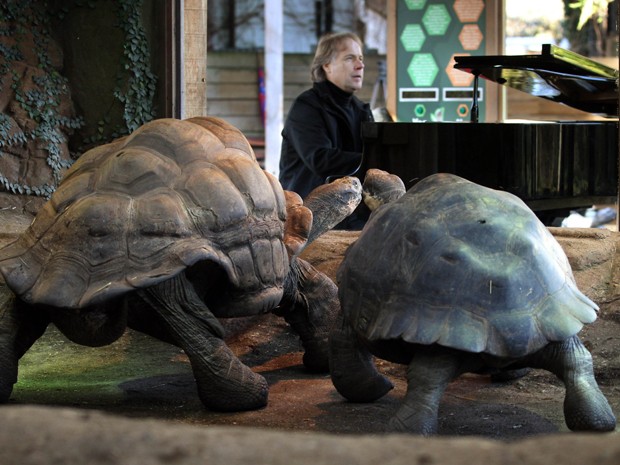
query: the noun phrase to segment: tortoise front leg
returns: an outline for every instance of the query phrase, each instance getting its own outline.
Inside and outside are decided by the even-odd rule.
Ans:
[[[18,371],[18,361],[24,354],[45,331],[49,323],[49,319],[45,313],[33,307],[23,308],[27,305],[16,299],[13,294],[4,284],[0,284],[0,403],[6,403],[12,394],[13,386],[17,381]]]
[[[440,401],[449,383],[463,372],[461,366],[461,361],[457,354],[449,350],[437,350],[420,348],[414,354],[407,371],[407,391],[402,404],[389,423],[389,431],[406,432],[424,435],[436,434],[438,426],[438,412]]]
[[[290,281],[287,285],[282,303],[273,313],[283,317],[292,328],[300,337],[305,352],[303,358],[304,366],[314,372],[327,372],[329,368],[328,347],[328,337],[340,308],[337,287],[327,276],[302,259],[294,258],[291,264]]]
[[[145,299],[162,318],[171,336],[185,352],[189,358],[198,387],[199,398],[208,409],[223,411],[238,411],[262,408],[267,404],[268,386],[264,377],[255,373],[235,356],[223,340],[223,328],[196,293],[190,282],[185,277],[183,273],[175,277],[140,292],[141,297]]]
[[[371,402],[384,396],[393,388],[393,384],[377,370],[371,353],[362,345],[350,324],[340,314],[339,319],[329,339],[330,371],[332,382],[337,391],[344,397],[353,402]]]
[[[553,373],[564,382],[566,391],[564,403],[564,411],[565,421],[569,429],[579,431],[614,431],[616,424],[615,417],[607,400],[599,388],[594,376],[592,358],[591,354],[576,335],[566,341],[550,343],[528,359],[530,366],[547,370]]]

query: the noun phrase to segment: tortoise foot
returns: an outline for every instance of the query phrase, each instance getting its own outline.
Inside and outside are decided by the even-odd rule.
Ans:
[[[413,412],[409,409],[404,409],[402,408],[389,420],[386,432],[395,433],[405,433],[416,434],[424,436],[428,436],[436,434],[438,429],[438,425],[437,418],[432,415],[422,415],[418,412]]]
[[[218,341],[219,347],[207,357],[198,359],[190,357],[198,386],[198,391],[201,401],[208,409],[218,411],[242,411],[259,409],[267,405],[268,395],[268,384],[264,377],[254,372],[239,360],[222,341]]]
[[[611,408],[606,398],[597,386],[586,389],[575,389],[567,393],[564,403],[564,411],[566,424],[569,429],[575,431],[585,431],[604,432],[613,431],[616,426],[616,420]]]
[[[204,406],[210,410],[224,412],[231,412],[255,410],[265,407],[268,402],[268,385],[264,377],[258,374],[251,372],[248,368],[249,374],[245,375],[242,383],[221,382],[217,380],[205,386],[199,386],[198,391],[199,397]]]

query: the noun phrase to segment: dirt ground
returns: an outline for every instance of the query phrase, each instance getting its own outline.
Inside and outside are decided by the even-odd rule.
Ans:
[[[94,409],[129,417],[147,417],[183,424],[249,426],[288,430],[339,433],[380,433],[405,392],[404,367],[380,361],[377,366],[395,383],[395,389],[377,402],[366,404],[347,403],[334,389],[328,376],[307,373],[301,363],[301,348],[298,339],[281,319],[271,315],[226,321],[228,344],[243,361],[266,378],[271,388],[268,407],[257,411],[224,414],[206,411],[199,402],[187,358],[178,349],[131,331],[113,345],[101,349],[82,348],[66,341],[52,328],[33,348],[20,363],[20,379],[10,405],[39,404]],[[562,409],[564,389],[559,381],[546,372],[536,370],[513,382],[493,383],[488,376],[465,375],[452,383],[443,398],[440,410],[439,434],[443,436],[474,436],[497,439],[512,440],[530,436],[568,431],[564,423]],[[618,416],[620,412],[620,314],[615,297],[599,302],[601,306],[600,318],[580,334],[594,357],[595,373],[600,386]],[[9,240],[29,223],[29,217],[10,209],[1,210],[0,245]]]

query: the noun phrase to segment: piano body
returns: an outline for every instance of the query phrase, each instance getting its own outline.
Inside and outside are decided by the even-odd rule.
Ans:
[[[509,56],[458,56],[454,67],[476,75],[473,95],[477,95],[477,81],[479,77],[589,112],[610,117],[609,121],[516,122],[376,122],[363,124],[364,154],[361,173],[370,168],[380,168],[400,176],[408,188],[424,177],[437,172],[449,172],[486,186],[511,192],[523,199],[545,223],[558,216],[566,216],[570,210],[599,204],[616,202],[618,189],[618,72],[576,54],[551,45],[544,45],[540,55]],[[474,98],[471,114],[476,115]]]

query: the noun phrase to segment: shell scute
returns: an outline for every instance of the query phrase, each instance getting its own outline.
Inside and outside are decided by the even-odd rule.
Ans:
[[[254,153],[249,143],[239,129],[218,118],[200,117],[193,117],[184,121],[190,122],[210,131],[225,147],[237,150],[250,160],[256,160]],[[220,152],[214,150],[213,154],[217,156]]]
[[[172,188],[174,180],[180,176],[180,168],[173,160],[140,147],[129,147],[108,158],[96,169],[95,188],[99,191],[107,190],[113,192],[126,193],[133,196],[138,196],[146,192],[161,188]]]
[[[249,214],[249,209],[245,198],[235,184],[219,167],[209,163],[198,166],[188,175],[183,187],[183,192],[191,202],[192,206],[191,211],[195,212],[195,219],[200,230],[204,232],[224,229],[247,218]]]
[[[93,192],[94,176],[92,171],[87,171],[63,181],[63,188],[56,191],[55,194],[45,206],[53,207],[56,214],[63,211],[74,202],[85,195],[89,192]]]
[[[218,166],[253,206],[254,210],[257,214],[264,212],[272,212],[277,209],[277,204],[271,184],[263,172],[249,169],[255,162],[246,158],[234,157],[222,159]]]
[[[133,207],[135,219],[134,218],[135,229],[132,233],[133,237],[148,236],[155,236],[165,238],[178,238],[189,237],[193,232],[192,225],[192,221],[183,205],[182,197],[173,191],[165,190],[160,192],[156,191],[142,196],[135,200],[135,204]],[[136,242],[141,243],[140,238]]]

